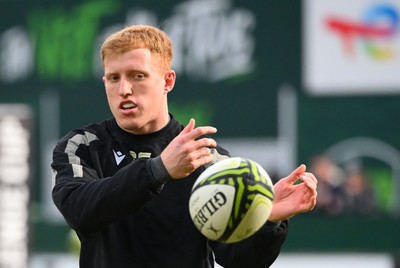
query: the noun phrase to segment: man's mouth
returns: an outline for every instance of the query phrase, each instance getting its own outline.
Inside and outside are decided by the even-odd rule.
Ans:
[[[125,102],[127,103],[122,103],[120,106],[121,109],[126,110],[131,109],[136,107],[137,105],[131,102]]]

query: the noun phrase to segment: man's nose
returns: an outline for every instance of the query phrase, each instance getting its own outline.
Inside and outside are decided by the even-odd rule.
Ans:
[[[125,79],[121,79],[119,89],[119,93],[121,96],[125,96],[133,94],[132,93],[132,84],[128,81]]]

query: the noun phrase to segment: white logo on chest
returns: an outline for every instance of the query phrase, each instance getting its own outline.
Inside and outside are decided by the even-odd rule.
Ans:
[[[117,165],[119,165],[125,157],[126,156],[121,153],[123,152],[118,151],[116,152],[113,150],[114,155],[116,162]]]

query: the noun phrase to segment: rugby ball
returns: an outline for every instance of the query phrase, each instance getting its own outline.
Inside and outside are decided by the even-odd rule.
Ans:
[[[203,172],[194,183],[189,201],[189,207],[190,215],[194,224],[199,231],[209,239],[225,243],[233,243],[238,242],[251,236],[263,226],[268,219],[272,209],[274,195],[272,182],[267,172],[256,162],[249,159],[238,157],[232,157],[220,161],[212,165]]]

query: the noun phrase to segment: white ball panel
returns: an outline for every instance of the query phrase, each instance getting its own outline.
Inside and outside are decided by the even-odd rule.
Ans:
[[[189,202],[190,213],[193,221],[197,228],[208,238],[214,240],[218,239],[224,232],[230,217],[234,200],[235,192],[235,187],[228,185],[219,185],[215,184],[213,185],[206,185],[193,192]]]

